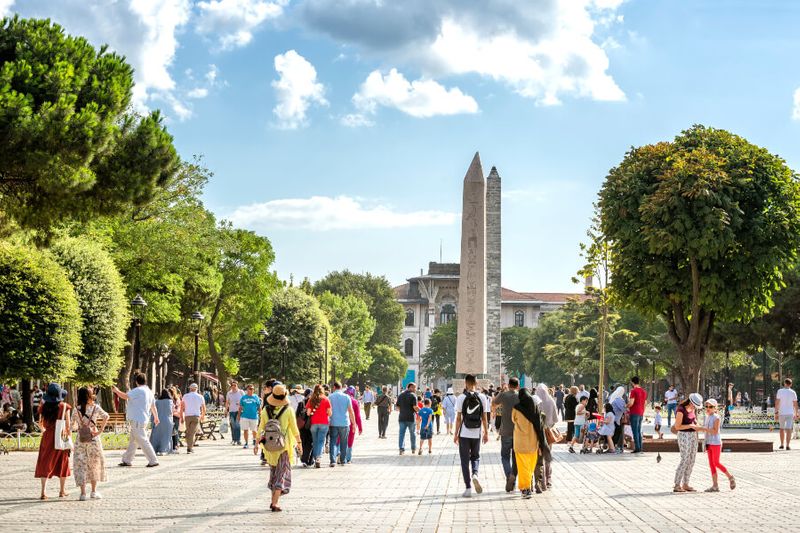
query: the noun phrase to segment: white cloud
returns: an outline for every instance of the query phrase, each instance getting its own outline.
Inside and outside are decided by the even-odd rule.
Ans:
[[[433,80],[422,79],[410,82],[394,68],[385,76],[376,70],[369,75],[353,98],[356,108],[366,113],[375,113],[377,106],[391,107],[418,118],[466,113],[476,113],[479,105],[473,98],[455,87],[448,89]]]
[[[10,14],[11,7],[13,6],[15,0],[0,0],[0,17],[4,17]]]
[[[795,120],[800,120],[800,87],[795,90],[793,97],[793,105],[794,103],[792,117]]]
[[[207,97],[209,92],[207,88],[202,87],[198,87],[189,91],[186,95],[190,98],[197,99],[201,99]]]
[[[353,128],[362,127],[369,127],[374,125],[373,121],[363,114],[359,113],[354,113],[350,114],[347,114],[341,117],[340,122],[345,126]]]
[[[290,50],[283,54],[276,55],[274,59],[274,66],[279,75],[279,79],[272,82],[272,86],[275,90],[277,103],[273,110],[278,119],[277,127],[287,129],[296,129],[303,126],[307,123],[306,113],[311,104],[327,105],[328,103],[324,96],[325,89],[323,84],[318,82],[316,70],[312,64],[294,50]]]
[[[179,118],[187,116],[185,105],[174,96],[176,84],[170,72],[178,46],[177,34],[190,18],[190,0],[133,0],[109,2],[104,0],[26,0],[15,7],[14,11],[25,17],[49,18],[63,26],[68,33],[85,36],[95,47],[106,43],[115,51],[125,56],[134,69],[133,105],[141,111],[145,111],[153,100],[170,101],[173,114]]]
[[[310,198],[273,200],[268,202],[239,207],[228,218],[236,225],[242,227],[265,229],[302,229],[316,231],[365,229],[379,229],[452,225],[458,220],[459,214],[440,211],[427,211],[399,212],[389,205],[366,205],[363,200],[346,196],[331,197],[321,196],[314,196]]]
[[[250,43],[253,37],[253,32],[268,19],[275,19],[282,15],[284,6],[288,5],[288,0],[265,1],[261,0],[210,0],[198,2],[197,7],[199,11],[196,28],[199,33],[216,38],[221,48],[226,50],[244,46]]]
[[[307,24],[330,35],[339,42],[359,45],[365,50],[386,60],[404,64],[422,72],[426,79],[437,79],[443,76],[477,74],[503,83],[519,94],[543,105],[556,105],[565,96],[590,98],[596,100],[625,100],[625,95],[608,72],[609,59],[601,44],[608,39],[607,33],[622,20],[617,11],[624,0],[484,0],[480,2],[467,2],[456,0],[405,0],[401,3],[372,0],[305,0],[300,11]]]

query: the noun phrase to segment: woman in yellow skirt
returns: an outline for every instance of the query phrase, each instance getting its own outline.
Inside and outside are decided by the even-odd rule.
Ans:
[[[549,457],[549,449],[543,433],[543,429],[540,412],[534,399],[526,388],[521,388],[519,395],[519,403],[512,409],[511,418],[514,426],[513,445],[518,472],[518,486],[524,499],[532,498],[532,482],[534,470],[539,454],[542,453]]]

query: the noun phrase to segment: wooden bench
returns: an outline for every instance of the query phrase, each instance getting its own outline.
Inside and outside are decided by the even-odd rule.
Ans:
[[[219,431],[220,420],[212,419],[207,419],[200,423],[200,427],[198,429],[198,435],[195,440],[209,440],[207,439],[217,440],[217,435],[219,435],[220,439],[224,440],[224,436]]]
[[[109,413],[109,418],[106,425],[106,431],[112,431],[118,433],[127,432],[127,428],[128,426],[126,418],[125,413]]]

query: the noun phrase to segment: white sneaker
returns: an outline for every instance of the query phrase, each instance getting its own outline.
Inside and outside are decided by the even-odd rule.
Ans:
[[[481,494],[483,490],[479,480],[477,476],[473,476],[472,479],[472,484],[475,488],[475,490],[477,494]]]
[[[102,499],[102,497],[100,493],[96,492],[92,492],[90,496],[93,499]]]
[[[462,497],[469,498],[472,496],[472,489],[467,487],[462,495]]]
[[[88,500],[88,496],[84,493],[85,494],[81,494],[79,498],[79,501],[86,501]]]

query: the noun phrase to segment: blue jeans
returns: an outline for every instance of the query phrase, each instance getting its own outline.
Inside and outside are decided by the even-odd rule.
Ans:
[[[229,419],[231,431],[231,437],[232,443],[240,443],[241,435],[241,427],[239,422],[237,419],[237,412],[229,412]]]
[[[513,449],[513,436],[509,437],[502,436],[501,439],[501,452],[500,450],[502,466],[506,477],[512,474],[516,477],[517,475],[517,468],[515,456]]]
[[[641,432],[642,425],[643,415],[636,415],[632,414],[629,416],[631,428],[633,435],[634,447],[634,451],[642,451],[642,430]]]
[[[313,445],[312,458],[316,461],[318,460],[323,452],[325,440],[328,434],[329,426],[325,424],[311,424],[310,431],[312,435]]]
[[[344,463],[346,458],[348,446],[349,426],[330,426],[329,431],[329,454],[331,464],[336,463],[336,456],[338,455],[341,462]],[[337,445],[337,439],[339,442]]]
[[[410,433],[411,445],[412,452],[416,450],[416,442],[415,421],[404,422],[406,421],[399,421],[399,449],[404,451],[404,446],[405,436],[407,429]]]
[[[668,403],[667,405],[668,423],[668,427],[671,427],[672,425],[671,421],[673,416],[676,414],[677,404],[678,403]]]

